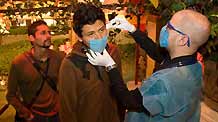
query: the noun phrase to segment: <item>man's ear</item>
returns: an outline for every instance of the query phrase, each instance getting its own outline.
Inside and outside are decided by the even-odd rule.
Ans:
[[[80,39],[78,39],[79,42],[84,42]]]
[[[177,43],[179,44],[177,45],[184,46],[187,44],[188,39],[189,39],[187,35],[181,35],[181,37],[180,35]]]
[[[79,42],[83,42],[82,38],[78,36],[77,37]]]
[[[33,35],[31,35],[27,38],[29,38],[30,42],[34,42],[35,39]]]

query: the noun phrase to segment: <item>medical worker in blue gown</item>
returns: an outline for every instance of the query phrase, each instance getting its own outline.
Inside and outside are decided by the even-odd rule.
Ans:
[[[128,109],[128,113],[126,119],[127,122],[200,122],[200,105],[202,82],[202,75],[201,66],[196,59],[196,52],[199,47],[206,42],[210,34],[210,23],[207,18],[207,17],[195,11],[189,10],[181,10],[174,14],[170,21],[161,29],[160,36],[160,46],[166,48],[170,56],[170,60],[161,64],[161,68],[157,71],[153,73],[151,77],[146,80],[142,81],[142,86],[131,91],[128,91],[127,87],[123,82],[120,74],[116,67],[116,64],[106,50],[101,54],[96,52],[87,53],[88,59],[91,64],[96,65],[104,66],[108,72],[109,76],[111,80],[111,86],[112,94],[115,95],[122,105]],[[129,23],[123,18],[116,18],[110,22],[115,22],[120,24],[110,24],[117,28],[121,28],[127,30],[134,34],[134,26]]]

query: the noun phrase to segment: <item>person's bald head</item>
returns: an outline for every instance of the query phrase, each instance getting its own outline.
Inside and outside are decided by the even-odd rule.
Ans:
[[[190,47],[195,50],[198,50],[196,49],[207,41],[210,34],[210,23],[207,17],[200,13],[192,10],[182,10],[174,14],[170,21],[175,26],[180,30],[189,36],[190,40]]]

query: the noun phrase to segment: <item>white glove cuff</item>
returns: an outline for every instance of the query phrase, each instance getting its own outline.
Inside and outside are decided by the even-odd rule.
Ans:
[[[128,31],[132,33],[136,31],[136,29],[134,25],[132,25],[131,29]]]
[[[111,65],[106,67],[106,71],[108,72],[113,69],[117,67],[117,65],[115,64]]]

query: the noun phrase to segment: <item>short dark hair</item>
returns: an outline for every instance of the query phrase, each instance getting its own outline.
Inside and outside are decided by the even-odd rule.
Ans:
[[[47,23],[45,21],[41,20],[38,20],[34,22],[29,26],[28,27],[28,36],[32,35],[35,36],[35,32],[37,31],[36,28],[41,25],[46,25],[47,27]]]
[[[94,24],[97,20],[101,20],[105,25],[106,23],[105,15],[101,8],[98,7],[90,3],[79,3],[75,6],[77,7],[74,13],[73,18],[73,28],[75,33],[80,37],[82,37],[82,29],[84,25],[89,24]]]

